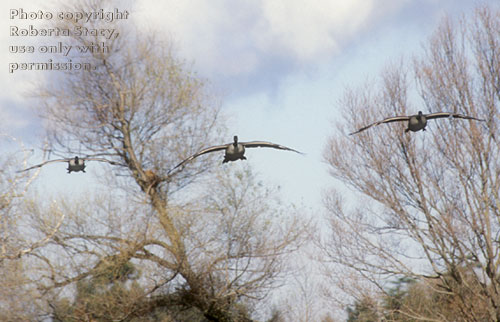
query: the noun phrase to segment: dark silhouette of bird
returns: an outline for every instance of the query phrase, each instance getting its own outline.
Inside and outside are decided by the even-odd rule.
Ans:
[[[289,148],[285,146],[269,142],[263,141],[238,142],[238,137],[234,135],[234,141],[231,143],[206,148],[190,156],[178,164],[172,169],[169,172],[177,168],[199,156],[204,154],[221,150],[225,150],[224,159],[222,163],[226,163],[232,161],[242,160],[246,160],[246,157],[244,156],[246,148],[267,147],[276,149],[292,151],[297,153],[302,154],[302,153],[296,150]]]
[[[476,118],[471,116],[448,112],[440,112],[429,114],[423,114],[420,110],[417,115],[405,116],[400,116],[390,117],[383,120],[372,123],[354,132],[350,133],[350,135],[356,134],[365,130],[369,128],[383,123],[387,123],[403,121],[407,121],[409,126],[405,129],[405,133],[409,131],[418,132],[416,131],[425,130],[427,124],[427,120],[442,118],[457,118],[473,120],[480,121],[484,121],[486,120]]]
[[[85,161],[95,161],[106,162],[112,164],[116,164],[115,162],[102,158],[89,157],[87,158],[79,158],[77,155],[73,158],[69,158],[50,160],[44,162],[28,168],[18,171],[19,172],[29,171],[30,170],[41,167],[48,164],[58,162],[67,162],[68,164],[67,173],[83,171],[85,174],[85,168],[86,166]]]

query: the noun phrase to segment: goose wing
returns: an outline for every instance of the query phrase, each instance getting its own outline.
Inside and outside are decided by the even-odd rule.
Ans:
[[[168,171],[170,172],[188,162],[196,158],[197,157],[207,153],[213,152],[221,150],[225,150],[228,146],[229,145],[233,143],[227,143],[229,144],[215,146],[209,147],[202,150],[190,156],[178,164],[173,168],[170,170]]]
[[[247,148],[264,147],[274,148],[276,149],[292,151],[298,153],[303,154],[303,153],[285,146],[269,142],[263,141],[253,141],[249,142],[241,142],[241,144]]]
[[[105,162],[110,164],[117,165],[118,163],[104,158],[88,157],[84,157],[80,159],[86,162],[87,161],[94,161]]]
[[[470,119],[480,121],[485,121],[484,119],[480,119],[470,116],[460,114],[456,113],[446,112],[439,112],[435,113],[429,114],[425,116],[428,119],[447,118],[449,117],[466,119]]]
[[[365,130],[373,126],[375,126],[379,125],[383,123],[387,123],[401,121],[408,121],[410,117],[408,116],[396,116],[394,117],[390,117],[370,124],[366,126],[361,128],[356,131],[349,134],[350,135],[356,134]]]
[[[27,171],[44,166],[44,165],[57,162],[68,162],[74,158],[64,158],[66,159],[61,159],[49,160],[33,166],[22,170],[16,171],[18,172],[22,172]]]

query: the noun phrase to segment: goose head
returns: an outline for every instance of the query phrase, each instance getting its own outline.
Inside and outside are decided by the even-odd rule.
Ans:
[[[237,147],[238,143],[238,136],[235,135],[234,138],[234,144],[233,142],[234,147]]]
[[[422,111],[419,111],[417,117],[420,121],[421,120],[423,115]]]

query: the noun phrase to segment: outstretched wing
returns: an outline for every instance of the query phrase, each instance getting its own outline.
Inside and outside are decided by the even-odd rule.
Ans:
[[[470,116],[460,114],[456,113],[446,112],[439,112],[435,113],[429,114],[425,116],[428,119],[447,118],[449,117],[466,119],[470,119],[480,121],[485,121],[484,119],[480,119]]]
[[[103,158],[99,158],[91,157],[85,158],[87,157],[84,157],[80,159],[86,162],[87,161],[94,161],[105,162],[113,165],[117,165],[119,163]]]
[[[232,144],[233,143],[229,143],[229,144],[214,146],[201,150],[198,152],[190,156],[178,164],[173,168],[170,171],[169,169],[169,173],[175,169],[192,160],[199,156],[203,155],[204,154],[221,150],[225,150],[226,149],[228,145]]]
[[[22,170],[16,171],[18,172],[22,172],[27,171],[44,166],[44,165],[57,162],[68,162],[74,158],[67,158],[65,159],[58,159],[46,161],[42,163],[36,165]]]
[[[303,153],[285,146],[269,142],[263,141],[253,141],[249,142],[241,142],[242,145],[249,148],[262,147],[266,147],[284,150],[292,151],[300,154],[304,154]]]
[[[366,126],[361,128],[356,131],[349,134],[350,135],[356,134],[365,130],[373,126],[375,126],[379,125],[383,123],[387,123],[401,121],[408,121],[410,117],[408,116],[396,116],[394,117],[390,117],[370,124]]]

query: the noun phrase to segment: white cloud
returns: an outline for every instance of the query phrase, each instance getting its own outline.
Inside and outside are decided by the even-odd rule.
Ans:
[[[259,41],[257,34],[255,39],[260,42],[262,47],[272,50],[279,46],[283,50],[291,53],[300,61],[309,61],[337,51],[342,40],[352,35],[367,18],[372,9],[373,0],[347,0],[340,1],[316,0],[307,1],[297,0],[269,0],[263,2],[263,11],[265,27],[261,28],[259,35],[265,41]]]
[[[134,11],[134,17],[139,24],[144,24],[171,34],[179,45],[182,54],[189,59],[193,59],[198,67],[206,75],[220,75],[228,77],[253,72],[264,64],[270,58],[287,60],[295,64],[302,64],[330,57],[339,52],[343,44],[362,30],[375,17],[379,18],[396,7],[401,6],[407,1],[385,0],[380,1],[370,0],[273,0],[247,1],[215,0],[211,1],[201,0],[178,1],[174,0],[165,1],[160,4],[152,0],[140,1]]]
[[[381,17],[392,7],[402,2],[395,0],[376,1],[379,7],[375,7],[375,0],[245,0],[241,1],[223,0],[170,0],[162,2],[150,0],[130,2],[129,7],[119,7],[130,10],[131,23],[135,23],[142,27],[163,31],[174,39],[182,57],[195,62],[195,69],[203,75],[212,79],[222,79],[229,83],[239,82],[246,88],[258,83],[267,88],[274,85],[285,75],[298,65],[306,64],[331,57],[340,51],[343,45],[358,34],[375,17]],[[12,61],[24,61],[30,57],[25,54],[9,54],[7,46],[0,52],[1,70],[0,86],[11,101],[22,102],[25,94],[33,83],[40,82],[45,74],[40,72],[24,72],[12,75],[8,71],[8,63]],[[44,10],[55,10],[58,6],[55,1],[42,4],[34,0],[10,0],[1,2],[0,9],[6,19],[0,19],[0,26],[5,32],[0,34],[0,42],[5,44],[22,43],[34,43],[32,39],[10,37],[7,31],[11,24],[39,24],[39,21],[15,21],[8,19],[9,9],[22,8],[27,11]],[[116,0],[116,6],[122,6],[128,2]]]
[[[12,0],[0,2],[0,11],[2,14],[2,19],[0,19],[0,28],[3,32],[0,33],[0,41],[3,45],[0,51],[0,86],[1,90],[0,101],[0,128],[5,132],[13,133],[19,130],[23,130],[28,128],[35,117],[28,108],[31,102],[26,99],[28,94],[32,93],[35,85],[43,79],[43,73],[34,71],[24,71],[9,73],[9,63],[37,61],[38,57],[34,54],[13,54],[9,52],[9,45],[34,45],[36,41],[28,37],[16,37],[10,36],[10,26],[14,26],[25,27],[30,24],[36,25],[40,24],[39,20],[26,20],[10,19],[10,9],[17,9],[22,8],[28,11],[42,9],[46,8],[45,4],[41,5],[39,1],[29,0],[18,1]]]

